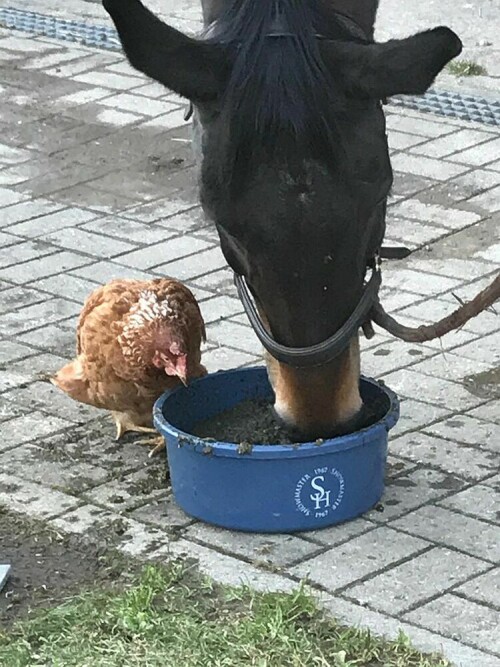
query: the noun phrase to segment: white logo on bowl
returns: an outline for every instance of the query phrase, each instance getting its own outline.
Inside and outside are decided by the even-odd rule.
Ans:
[[[314,469],[311,474],[307,473],[300,478],[295,488],[294,498],[297,509],[308,517],[315,518],[324,518],[337,509],[341,503],[344,496],[345,484],[342,474],[336,468],[324,467]]]

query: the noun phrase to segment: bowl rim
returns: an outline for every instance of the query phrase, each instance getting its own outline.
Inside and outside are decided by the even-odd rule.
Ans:
[[[372,425],[353,433],[323,440],[319,445],[317,441],[300,443],[282,444],[253,444],[248,454],[239,453],[239,444],[200,438],[176,427],[165,419],[163,412],[164,403],[176,393],[186,391],[191,387],[215,376],[224,377],[235,374],[239,375],[267,371],[266,366],[253,366],[240,369],[223,370],[211,373],[190,383],[189,387],[182,386],[166,392],[155,401],[153,412],[153,423],[163,437],[169,436],[178,440],[180,446],[189,446],[201,453],[229,457],[237,457],[243,460],[251,458],[271,459],[284,457],[297,458],[310,455],[319,456],[380,443],[380,438],[386,436],[389,430],[393,428],[399,419],[400,402],[395,392],[390,389],[382,382],[360,375],[360,382],[375,386],[389,398],[389,408],[383,417]]]

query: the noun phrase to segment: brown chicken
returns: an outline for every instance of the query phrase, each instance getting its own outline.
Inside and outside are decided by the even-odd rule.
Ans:
[[[207,373],[201,362],[200,344],[205,340],[205,326],[198,304],[190,290],[175,279],[143,280],[117,279],[97,289],[87,298],[79,318],[77,329],[77,357],[63,367],[50,381],[77,401],[111,411],[117,426],[117,440],[128,431],[155,433],[152,423],[152,410],[155,400],[165,391]],[[157,445],[151,455],[162,446],[161,438],[156,437],[144,442]]]

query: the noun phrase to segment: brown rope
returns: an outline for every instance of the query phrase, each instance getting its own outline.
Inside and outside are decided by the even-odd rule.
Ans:
[[[468,321],[493,305],[500,297],[500,272],[492,283],[469,302],[465,303],[449,315],[434,324],[420,326],[415,328],[402,325],[385,312],[379,301],[375,304],[370,315],[373,322],[395,336],[407,342],[424,342],[439,338],[452,331],[461,328]]]

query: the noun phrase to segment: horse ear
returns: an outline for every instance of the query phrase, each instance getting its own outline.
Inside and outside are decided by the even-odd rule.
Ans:
[[[333,76],[339,80],[347,94],[357,97],[368,97],[374,99],[381,99],[398,94],[422,94],[427,90],[443,67],[462,51],[462,44],[456,33],[445,27],[439,27],[404,39],[368,45],[363,45],[345,42],[322,42],[320,46],[323,59]]]
[[[153,14],[138,0],[103,0],[104,7],[110,15],[115,25],[126,56],[132,66],[182,96],[194,102],[207,102],[215,99],[222,93],[230,72],[230,66],[225,55],[220,47],[197,40],[190,37],[164,23]]]

